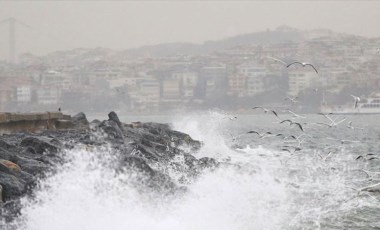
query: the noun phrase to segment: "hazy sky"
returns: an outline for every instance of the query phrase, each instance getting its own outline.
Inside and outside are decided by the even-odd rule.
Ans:
[[[83,2],[67,1],[21,1],[13,2],[0,0],[0,21],[12,16],[31,27],[17,26],[17,53],[30,52],[37,54],[44,54],[51,51],[84,47],[88,48],[97,47],[103,47],[117,49],[125,49],[145,45],[169,42],[199,42],[224,38],[240,34],[276,28],[281,25],[287,25],[301,29],[327,28],[336,31],[374,37],[380,37],[380,1],[220,1],[87,1]],[[0,27],[0,59],[7,59],[9,54],[9,29],[7,24],[3,23]]]

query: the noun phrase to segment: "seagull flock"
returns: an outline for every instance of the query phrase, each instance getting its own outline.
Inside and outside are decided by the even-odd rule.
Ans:
[[[330,128],[334,128],[345,121],[346,121],[346,118],[338,119],[340,118],[333,118],[329,115],[334,115],[331,113],[326,114],[322,113],[317,113],[322,116],[326,119],[326,122],[300,122],[295,119],[306,119],[306,117],[295,113],[289,110],[285,110],[282,112],[286,112],[291,115],[291,118],[281,119],[279,115],[275,110],[266,108],[261,106],[256,106],[251,109],[256,110],[262,110],[264,113],[273,114],[278,120],[276,123],[280,125],[283,124],[287,124],[291,127],[294,127],[302,133],[302,134],[298,136],[294,135],[287,136],[281,133],[275,134],[269,131],[261,133],[259,131],[253,130],[248,131],[246,134],[256,134],[259,138],[276,137],[280,137],[286,140],[292,139],[299,144],[294,146],[290,145],[283,145],[280,149],[284,151],[293,152],[302,150],[301,143],[306,139],[303,137],[312,137],[308,134],[304,132],[306,127],[311,128],[310,125],[314,125],[323,126]],[[341,144],[359,142],[359,141],[328,138],[327,138],[326,139],[337,141],[341,143]],[[352,125],[353,121],[348,121],[346,128],[352,129],[363,130],[363,128],[355,127]]]
[[[253,134],[261,139],[266,138],[279,138],[283,139],[282,144],[280,147],[280,151],[287,152],[290,154],[295,154],[298,152],[302,152],[303,148],[302,144],[314,136],[308,134],[311,125],[317,125],[320,127],[325,127],[334,130],[339,126],[343,128],[345,127],[343,125],[345,121],[347,130],[364,130],[364,128],[357,127],[353,125],[353,121],[346,121],[346,118],[339,118],[339,116],[333,118],[332,116],[337,114],[329,113],[316,113],[324,118],[327,122],[318,122],[314,123],[310,122],[300,122],[301,119],[307,118],[288,110],[281,111],[286,113],[287,117],[286,119],[282,119],[283,113],[279,113],[272,109],[260,106],[256,106],[251,109],[255,110],[262,111],[266,114],[271,115],[279,121],[273,122],[279,125],[288,124],[291,128],[294,127],[294,134],[288,135],[281,133],[274,133],[270,131],[262,132],[255,130],[251,130],[241,134],[237,137],[234,137],[230,134],[234,141],[243,136]],[[331,145],[326,148],[324,148],[325,154],[317,153],[317,155],[324,164],[325,164],[334,157],[334,153],[338,152],[339,145]],[[367,162],[369,163],[373,161],[380,162],[380,158],[373,153],[366,154],[357,155],[353,160]],[[366,195],[373,197],[367,193],[376,192],[380,192],[380,184],[373,184],[360,188],[353,188],[359,193],[366,192]],[[324,138],[342,144],[340,145],[358,143],[363,143],[361,140],[351,140],[328,137]],[[372,172],[361,169],[367,176],[370,182],[374,180],[380,181],[380,172]],[[287,118],[289,114],[292,118]],[[238,119],[235,115],[233,119]]]
[[[323,117],[325,121],[319,122],[303,122],[306,120],[306,116],[297,114],[289,109],[282,111],[279,113],[273,109],[262,107],[264,106],[254,106],[252,110],[262,111],[266,114],[272,114],[277,120],[276,124],[281,125],[288,124],[292,132],[298,132],[298,134],[287,135],[282,133],[278,133],[276,134],[270,131],[262,132],[255,130],[251,130],[234,137],[230,134],[234,141],[235,141],[242,136],[255,134],[254,135],[261,139],[266,138],[282,138],[283,140],[279,150],[293,154],[296,152],[302,152],[302,144],[312,136],[308,134],[309,130],[313,129],[313,126],[325,127],[328,129],[335,130],[338,126],[342,127],[344,123],[347,130],[364,130],[364,128],[354,126],[352,121],[347,121],[346,117],[337,116],[334,118],[332,113],[316,113]],[[322,155],[317,153],[320,159],[324,162],[326,162],[333,157],[338,150],[339,145],[331,145],[324,149],[324,151],[328,152]],[[281,63],[288,68],[294,65],[300,65],[303,67],[311,67],[318,75],[318,70],[313,64],[304,62],[295,61],[287,64],[285,61],[272,57],[266,57]],[[371,152],[367,154],[363,154],[356,156],[354,160],[367,162],[376,161],[380,162],[380,158]],[[380,192],[380,183],[374,184],[357,189],[353,188],[359,192],[371,192],[375,191]],[[325,137],[326,140],[330,140],[342,144],[364,143],[362,141],[356,140],[349,140],[329,137]],[[372,172],[361,169],[369,177],[371,182],[374,178],[374,175],[380,176],[380,172]],[[292,106],[299,102],[297,97],[292,97],[288,96],[284,99],[290,102]],[[354,103],[353,107],[357,109],[361,99],[357,96],[351,94]],[[283,113],[290,115],[290,118],[282,119]],[[234,116],[229,120],[234,120],[238,118]],[[314,93],[318,91],[318,89],[313,89]],[[375,179],[380,181],[380,177]]]

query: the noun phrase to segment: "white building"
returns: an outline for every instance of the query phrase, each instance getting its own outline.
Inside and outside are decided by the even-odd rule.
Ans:
[[[254,95],[262,93],[266,91],[265,84],[265,78],[267,74],[267,71],[265,67],[252,63],[245,63],[237,67],[238,73],[242,75],[246,76],[246,92],[245,92],[247,96],[254,96]]]
[[[316,86],[320,84],[319,81],[318,76],[312,68],[311,70],[304,68],[300,69],[295,69],[288,72],[289,80],[289,89],[288,94],[291,96],[298,96],[298,94],[306,89],[315,87]]]
[[[32,101],[32,90],[31,86],[17,86],[16,89],[16,97],[17,103],[28,103]]]
[[[50,86],[45,86],[41,87],[36,90],[37,98],[38,103],[44,105],[58,104],[60,99],[61,92],[59,88],[58,87]]]
[[[154,110],[158,108],[160,100],[160,86],[159,82],[155,79],[151,78],[145,78],[138,81],[138,85],[137,88],[136,88],[129,90],[129,95],[130,95],[133,106],[131,107],[143,110]]]
[[[60,88],[62,90],[69,90],[74,82],[74,76],[68,75],[68,74],[52,70],[48,71],[47,71],[42,74],[41,85],[46,86],[52,86]]]
[[[206,97],[216,96],[214,95],[216,94],[225,92],[228,86],[227,71],[226,65],[224,64],[214,64],[212,65],[206,66],[201,69],[201,77],[205,84],[205,91],[204,93]]]

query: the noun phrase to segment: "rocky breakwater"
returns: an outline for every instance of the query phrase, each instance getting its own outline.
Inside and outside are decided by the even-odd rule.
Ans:
[[[116,153],[117,159],[113,166],[116,173],[128,173],[132,171],[139,175],[132,180],[136,187],[154,192],[164,196],[169,196],[173,194],[180,194],[186,192],[186,185],[194,179],[206,168],[212,169],[218,166],[218,162],[211,158],[197,158],[191,154],[198,152],[201,147],[201,142],[194,140],[187,134],[173,130],[168,124],[134,122],[130,124],[122,123],[115,112],[108,113],[109,119],[103,121],[95,120],[89,123],[85,114],[80,113],[72,117],[68,129],[45,130],[38,134],[24,131],[0,136],[0,206],[2,223],[11,221],[19,214],[21,209],[20,198],[27,196],[33,197],[33,192],[41,179],[50,175],[66,161],[63,152],[82,146],[90,152],[92,148],[98,148],[102,146],[106,146]],[[177,171],[179,176],[174,178],[166,172],[168,168]]]

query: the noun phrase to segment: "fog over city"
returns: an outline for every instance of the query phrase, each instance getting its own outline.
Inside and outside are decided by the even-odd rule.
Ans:
[[[380,31],[378,27],[380,3],[376,1],[271,1],[204,1],[127,1],[87,1],[83,2],[67,1],[19,1],[15,2],[7,1],[0,1],[0,8],[1,20],[12,17],[29,26],[17,25],[17,53],[30,52],[34,54],[45,54],[52,51],[79,48],[90,48],[101,47],[122,50],[147,45],[176,42],[190,42],[199,43],[211,40],[217,40],[237,35],[272,29],[282,25],[286,25],[300,29],[314,29],[323,28],[346,33],[371,37],[380,37]],[[2,23],[0,29],[1,59],[8,59],[8,27]]]
[[[292,230],[309,229],[380,230],[380,1],[312,0],[197,0],[31,1],[0,1],[0,230],[219,230]]]
[[[0,109],[22,111],[63,108],[75,112],[82,108],[95,112],[106,105],[124,111],[159,111],[176,108],[201,109],[213,107],[244,111],[253,104],[268,105],[279,108],[287,97],[299,98],[298,105],[291,105],[301,111],[318,111],[322,103],[337,106],[352,104],[351,94],[367,97],[377,90],[380,78],[376,63],[379,63],[380,31],[377,24],[380,19],[380,2],[374,1],[165,1],[89,1],[81,2],[67,1],[15,2],[1,1],[0,6],[0,67],[1,91]],[[285,67],[293,61],[312,62],[319,72],[297,66]]]

